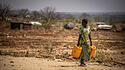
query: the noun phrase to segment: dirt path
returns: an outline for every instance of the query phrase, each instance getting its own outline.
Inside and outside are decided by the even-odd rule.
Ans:
[[[90,65],[90,64],[86,67],[79,67],[77,63],[76,65],[76,62],[69,62],[54,60],[45,59],[41,58],[29,57],[19,57],[5,56],[0,56],[0,70],[124,70],[124,68],[116,67],[110,67],[99,65]]]

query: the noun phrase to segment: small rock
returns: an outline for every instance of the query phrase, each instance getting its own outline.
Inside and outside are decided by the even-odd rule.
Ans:
[[[6,64],[3,65],[6,66]]]
[[[115,62],[113,65],[117,65]]]
[[[106,64],[104,64],[104,66],[109,66]]]
[[[73,23],[68,23],[64,25],[64,28],[69,29],[73,29],[75,27]]]
[[[113,58],[110,59],[113,60]]]
[[[15,65],[10,65],[13,66]]]
[[[14,63],[14,61],[10,61],[10,63]]]
[[[121,54],[124,54],[124,52],[121,52]]]

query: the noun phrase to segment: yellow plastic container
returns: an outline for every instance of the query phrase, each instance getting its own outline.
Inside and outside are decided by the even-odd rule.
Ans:
[[[91,50],[90,57],[92,57],[95,52],[96,48],[93,44],[91,47],[90,45]]]
[[[79,58],[81,53],[82,47],[77,47],[79,46],[75,45],[72,50],[72,56],[75,58]]]
[[[76,45],[75,45],[72,50],[72,56],[75,58],[79,58],[82,50],[82,47],[80,47]],[[95,52],[96,48],[93,44],[91,47],[90,45],[91,50],[90,57],[92,57]]]

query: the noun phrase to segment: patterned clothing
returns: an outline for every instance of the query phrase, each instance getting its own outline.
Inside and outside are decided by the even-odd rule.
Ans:
[[[91,32],[90,27],[84,28],[85,27],[80,27],[80,29],[79,33],[81,36],[80,41],[80,45],[82,48],[81,57],[80,55],[81,59],[83,59],[87,61],[90,59],[90,53],[91,51],[90,46],[88,42],[89,34],[91,34]]]

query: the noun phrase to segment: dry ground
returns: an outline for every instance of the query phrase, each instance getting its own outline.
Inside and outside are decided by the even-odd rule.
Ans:
[[[39,58],[31,57],[18,57],[4,56],[0,56],[0,70],[124,70],[124,67],[116,67],[118,66],[114,67],[110,67],[101,65],[95,65],[88,63],[88,66],[87,67],[83,67],[77,66],[79,65],[75,63],[77,62],[68,62],[62,61],[52,60]]]
[[[92,35],[93,43],[97,48],[94,58],[97,58],[97,60],[101,61],[106,64],[104,65],[99,66],[95,65],[89,65],[88,67],[84,68],[79,67],[78,64],[75,63],[75,59],[73,59],[71,55],[72,49],[73,46],[77,44],[78,36],[78,29],[76,26],[75,28],[71,30],[67,30],[63,28],[63,25],[65,24],[60,23],[53,25],[53,27],[47,30],[46,30],[43,28],[34,28],[31,30],[10,30],[9,28],[7,29],[0,30],[0,55],[10,55],[15,57],[5,56],[0,56],[0,64],[4,66],[1,67],[6,69],[6,68],[10,69],[10,67],[13,69],[17,69],[17,70],[22,68],[25,70],[29,69],[30,68],[34,68],[33,70],[38,68],[38,69],[42,68],[43,70],[52,69],[62,70],[68,69],[70,70],[75,69],[82,70],[80,69],[87,70],[86,69],[90,70],[94,69],[95,70],[106,70],[104,69],[109,70],[113,68],[113,69],[120,70],[119,68],[123,67],[124,69],[125,65],[125,32],[120,32],[102,31],[92,31]],[[54,59],[60,60],[63,62],[58,62]],[[11,62],[12,59],[14,62],[15,63]],[[21,68],[19,67],[17,66],[21,66]],[[26,65],[26,69],[25,67]]]

